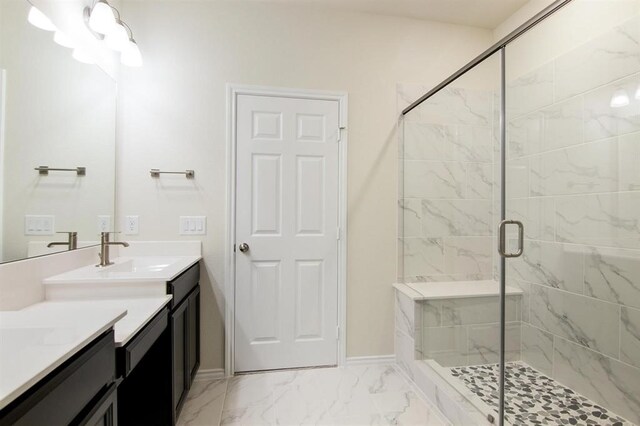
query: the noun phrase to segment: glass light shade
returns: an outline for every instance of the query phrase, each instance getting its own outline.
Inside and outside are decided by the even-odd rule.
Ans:
[[[127,31],[122,24],[117,24],[110,32],[105,35],[105,43],[110,49],[115,50],[120,52],[124,51],[129,43],[129,36]]]
[[[629,99],[628,95],[626,91],[622,89],[620,89],[615,92],[614,93],[612,97],[610,102],[610,106],[613,108],[618,108],[623,107],[629,105]]]
[[[32,6],[29,12],[28,17],[28,22],[40,29],[48,31],[56,31],[57,29],[56,27],[48,17],[38,9]]]
[[[55,32],[53,40],[58,44],[64,47],[70,48],[74,48],[75,47],[75,43],[73,39],[65,34],[58,30],[58,31]]]
[[[94,31],[101,34],[108,34],[117,23],[113,10],[104,0],[97,2],[91,11],[89,21],[89,27]]]
[[[72,56],[73,58],[82,63],[89,64],[95,64],[95,58],[90,53],[83,49],[77,48],[76,47],[73,51]]]
[[[639,84],[636,90],[635,95],[636,96],[634,96],[636,100],[640,100],[640,84]]]
[[[130,39],[126,47],[121,54],[121,63],[127,66],[134,67],[140,67],[143,63],[141,53],[136,43],[133,39]]]

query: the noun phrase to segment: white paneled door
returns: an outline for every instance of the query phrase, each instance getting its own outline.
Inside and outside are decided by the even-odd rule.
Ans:
[[[236,229],[235,337],[234,364],[237,372],[337,364],[338,336],[338,242],[340,231],[338,227],[339,151],[340,136],[339,121],[339,105],[337,101],[283,97],[239,95],[237,100]]]

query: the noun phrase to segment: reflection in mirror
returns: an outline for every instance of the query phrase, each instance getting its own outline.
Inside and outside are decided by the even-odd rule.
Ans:
[[[58,232],[77,232],[78,248],[98,242],[99,225],[111,228],[114,212],[116,82],[97,66],[85,64],[73,59],[70,50],[53,41],[54,33],[37,28],[26,20],[32,6],[26,0],[1,0],[0,6],[0,261],[5,262],[69,249],[67,243],[46,247],[52,242],[68,243],[70,236]],[[34,170],[42,166],[72,170]]]

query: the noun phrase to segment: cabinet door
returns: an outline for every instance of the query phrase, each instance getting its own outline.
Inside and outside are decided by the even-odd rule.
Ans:
[[[187,316],[188,303],[185,301],[173,311],[171,318],[171,331],[173,379],[172,378],[173,398],[172,397],[174,414],[176,419],[186,394],[187,382],[186,378],[187,372],[186,368],[187,352],[186,346],[188,317]]]
[[[189,374],[188,381],[189,389],[194,379],[199,367],[200,357],[200,289],[199,285],[190,295],[188,299],[188,323],[187,327],[188,331],[188,349],[187,353],[188,365],[187,370]]]
[[[109,387],[99,399],[91,406],[86,408],[89,410],[88,415],[77,423],[78,426],[117,426],[117,383],[113,383]]]

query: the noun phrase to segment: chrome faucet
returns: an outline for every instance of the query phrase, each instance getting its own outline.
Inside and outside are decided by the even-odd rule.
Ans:
[[[110,260],[110,254],[109,250],[111,245],[120,245],[125,247],[129,247],[129,244],[126,242],[111,242],[109,237],[110,233],[108,232],[101,232],[101,237],[100,250],[99,256],[100,260],[99,264],[95,265],[97,267],[103,267],[108,266],[114,264]]]
[[[52,242],[46,245],[49,248],[56,246],[63,246],[63,245],[68,247],[68,250],[73,250],[77,249],[77,232],[58,232],[56,233],[64,234],[68,234],[68,240],[65,242]]]

